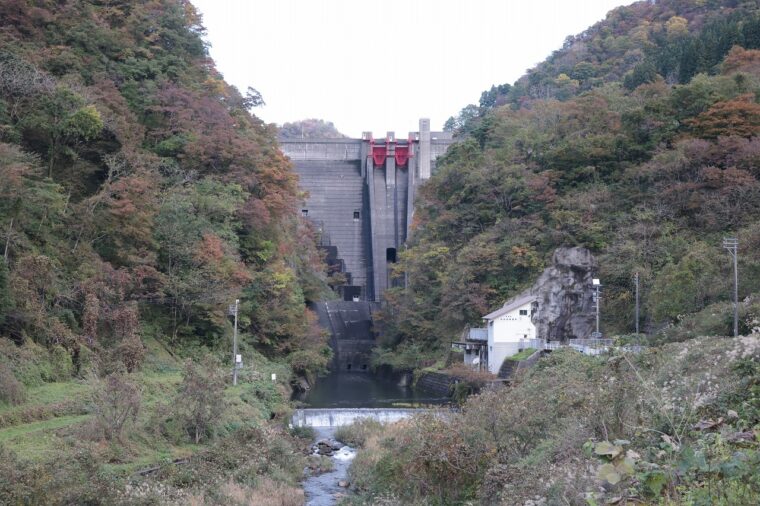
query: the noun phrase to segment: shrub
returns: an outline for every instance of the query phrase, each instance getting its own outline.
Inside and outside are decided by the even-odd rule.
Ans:
[[[127,371],[131,373],[137,370],[143,362],[145,355],[145,348],[140,338],[136,335],[133,335],[123,340],[116,348],[115,351],[116,354],[124,365]]]
[[[308,440],[314,440],[316,436],[316,433],[313,427],[307,426],[293,426],[289,431],[292,436]]]
[[[215,428],[214,421],[224,409],[224,381],[217,363],[212,358],[208,357],[199,365],[190,360],[186,362],[182,382],[179,388],[177,403],[178,414],[192,440],[197,444],[202,440],[212,436]]]
[[[50,355],[46,349],[31,340],[26,340],[22,346],[17,346],[10,339],[0,338],[0,363],[7,365],[17,379],[27,387],[39,386],[46,382],[55,381],[55,376],[51,364]]]
[[[360,418],[353,422],[352,424],[340,427],[335,431],[335,438],[347,445],[360,448],[365,446],[366,442],[370,437],[383,431],[383,426],[379,421],[369,418]]]
[[[54,381],[65,381],[71,378],[73,374],[74,368],[70,354],[65,348],[59,345],[55,345],[50,352],[50,362]]]
[[[27,459],[20,458],[13,452],[0,447],[0,504],[92,505],[105,504],[119,504],[115,495],[121,484],[120,480],[106,474],[92,452],[87,447],[77,447],[72,453],[71,449],[54,453],[51,459],[44,462],[31,462]]]
[[[75,367],[76,375],[81,378],[87,377],[89,374],[93,374],[97,372],[97,362],[98,356],[90,347],[80,344],[75,355],[74,365]]]
[[[365,443],[365,449],[359,452],[351,469],[351,481],[361,491],[373,497],[379,494],[391,494],[398,497],[402,504],[419,504],[427,501],[436,504],[457,504],[474,497],[475,487],[486,467],[488,457],[483,439],[464,426],[462,417],[453,416],[447,421],[434,414],[425,414],[388,426],[382,435],[370,437]]]
[[[294,373],[304,376],[309,382],[313,384],[317,375],[327,372],[327,367],[332,356],[329,348],[326,347],[322,350],[298,350],[288,355],[287,359]]]
[[[26,398],[26,392],[22,383],[18,381],[8,367],[4,364],[0,364],[0,401],[13,405],[22,404]]]
[[[140,406],[141,396],[137,386],[122,375],[112,374],[103,381],[97,381],[93,395],[93,409],[95,416],[95,422],[101,435],[108,440],[119,440],[127,423],[136,421]]]
[[[158,478],[184,488],[219,483],[232,476],[237,484],[256,486],[263,475],[276,480],[295,484],[302,476],[306,460],[302,454],[296,450],[293,440],[282,430],[276,430],[270,427],[243,427],[230,435],[218,439],[193,456],[187,464],[173,469],[168,467],[161,469],[157,474]]]

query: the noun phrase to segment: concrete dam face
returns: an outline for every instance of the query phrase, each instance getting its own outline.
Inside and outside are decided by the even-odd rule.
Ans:
[[[320,246],[324,251],[331,271],[344,275],[345,283],[336,288],[341,301],[320,302],[316,308],[322,323],[331,334],[337,370],[367,370],[369,353],[374,344],[372,329],[372,313],[378,308],[386,289],[403,283],[402,279],[394,279],[390,272],[409,234],[416,188],[432,174],[437,157],[443,154],[453,141],[448,133],[430,132],[429,120],[422,119],[419,132],[411,132],[406,139],[397,139],[394,132],[388,132],[384,139],[374,139],[371,133],[365,132],[360,139],[289,139],[280,141],[284,154],[290,158],[300,179],[300,186],[308,195],[301,210],[303,216],[312,221],[319,232]]]

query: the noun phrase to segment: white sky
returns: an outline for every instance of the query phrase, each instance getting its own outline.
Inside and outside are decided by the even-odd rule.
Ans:
[[[493,84],[512,83],[525,72],[560,47],[567,36],[577,34],[603,18],[607,12],[618,5],[631,4],[629,0],[239,0],[191,0],[203,15],[212,55],[226,80],[244,92],[249,85],[261,92],[267,105],[254,112],[267,122],[281,123],[308,118],[318,118],[334,122],[339,131],[356,138],[364,131],[373,131],[377,138],[392,130],[400,136],[418,129],[418,118],[429,117],[432,130],[440,130],[445,120],[470,103],[477,104],[481,93]]]

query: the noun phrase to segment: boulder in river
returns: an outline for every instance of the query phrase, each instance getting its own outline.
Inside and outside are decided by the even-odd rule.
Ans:
[[[319,441],[312,447],[315,451],[321,455],[332,456],[334,452],[335,452],[346,446],[341,443],[333,440],[324,439]]]

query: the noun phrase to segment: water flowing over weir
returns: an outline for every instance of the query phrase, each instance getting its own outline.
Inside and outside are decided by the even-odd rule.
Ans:
[[[298,409],[294,414],[291,422],[294,427],[327,427],[334,428],[349,425],[358,419],[369,418],[384,423],[393,423],[420,413],[429,412],[429,409],[385,408],[332,408],[328,409]]]
[[[437,411],[430,409],[429,405],[444,404],[449,400],[418,388],[400,385],[397,381],[376,376],[370,373],[341,373],[335,372],[318,380],[314,388],[300,400],[309,407],[295,410],[290,423],[295,427],[310,427],[314,429],[316,439],[314,448],[316,453],[320,441],[334,442],[336,430],[340,427],[348,425],[359,419],[373,419],[383,423],[393,423],[420,413],[435,412],[445,416],[445,411]],[[352,447],[344,446],[330,456],[333,462],[333,470],[324,474],[308,476],[303,483],[307,506],[328,506],[336,504],[338,498],[351,492],[340,486],[340,482],[348,480],[348,469],[356,453]]]

